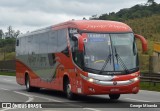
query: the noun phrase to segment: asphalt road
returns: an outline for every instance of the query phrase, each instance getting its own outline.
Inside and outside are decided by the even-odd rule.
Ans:
[[[77,96],[77,98],[73,101],[66,99],[65,95],[61,92],[48,90],[46,89],[42,89],[38,92],[28,92],[25,90],[25,86],[21,86],[16,83],[16,81],[15,77],[5,76],[0,76],[0,102],[2,107],[2,103],[7,102],[15,102],[18,104],[19,101],[21,105],[33,103],[42,105],[42,107],[52,107],[50,108],[45,108],[39,109],[33,108],[27,109],[13,108],[15,109],[9,108],[1,108],[0,111],[11,111],[9,110],[16,111],[20,111],[24,110],[29,111],[75,111],[129,111],[160,111],[160,96],[160,92],[148,91],[141,90],[138,94],[131,94],[121,95],[120,99],[115,101],[109,99],[108,95],[87,96]],[[144,104],[158,106],[159,108],[137,108]]]

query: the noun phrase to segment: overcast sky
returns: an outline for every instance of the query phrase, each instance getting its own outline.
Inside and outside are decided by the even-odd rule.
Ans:
[[[136,4],[146,3],[148,1],[146,0],[0,0],[0,29],[3,29],[5,32],[7,28],[10,24],[16,31],[18,29],[23,32],[30,31],[40,28],[48,26],[55,24],[73,19],[81,19],[84,17],[88,18],[95,14],[100,15],[106,13],[112,12],[116,12],[123,8],[130,8],[130,7],[135,5]],[[155,2],[160,3],[160,0],[155,0]]]

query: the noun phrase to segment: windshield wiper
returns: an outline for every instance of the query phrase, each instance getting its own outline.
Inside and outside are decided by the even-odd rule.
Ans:
[[[118,64],[118,60],[119,60],[122,67],[128,75],[130,71],[128,69],[122,59],[117,52],[117,50],[115,46],[114,45],[115,52],[115,56],[117,60],[117,64]]]
[[[111,62],[111,59],[110,61],[112,54],[111,56],[111,51],[109,46],[109,54],[106,60],[105,61],[105,62],[102,68],[99,73],[101,74],[103,72],[109,61]]]

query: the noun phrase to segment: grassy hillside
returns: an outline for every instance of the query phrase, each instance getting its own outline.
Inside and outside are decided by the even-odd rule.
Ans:
[[[150,17],[139,18],[135,19],[127,20],[124,22],[127,24],[132,28],[135,33],[142,35],[147,39],[148,43],[148,54],[151,55],[153,54],[153,45],[155,41],[158,42],[156,41],[160,41],[160,15],[154,15]],[[141,44],[140,46],[140,42],[138,42],[138,47],[140,51]]]
[[[159,15],[155,15],[148,17],[133,19],[125,21],[125,23],[129,25],[133,30],[134,32],[142,35],[146,38],[153,41],[160,41],[160,13]]]
[[[160,14],[160,4],[159,4],[155,2],[149,3],[148,2],[144,4],[138,4],[130,8],[126,8],[119,10],[121,11],[116,12],[112,12],[108,14],[106,13],[107,14],[103,14],[97,19],[106,20],[111,20],[120,21],[124,21],[130,19],[140,18],[147,17],[157,14]]]
[[[5,52],[5,54],[4,56],[4,52],[0,52],[0,61],[7,60],[14,60],[15,58],[15,52]],[[5,57],[5,58],[4,59],[4,57]]]

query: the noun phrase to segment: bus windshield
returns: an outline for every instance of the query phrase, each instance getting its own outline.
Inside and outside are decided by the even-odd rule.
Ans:
[[[84,65],[86,69],[88,69],[92,70],[93,73],[94,69],[96,71],[104,72],[117,72],[117,74],[119,73],[124,74],[126,70],[133,72],[131,71],[134,70],[138,70],[138,57],[137,50],[133,33],[112,34],[105,34],[91,33],[87,33],[87,39],[84,44]],[[103,71],[102,70],[103,68]]]

